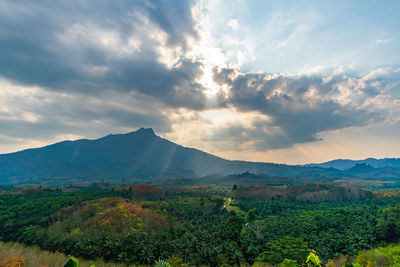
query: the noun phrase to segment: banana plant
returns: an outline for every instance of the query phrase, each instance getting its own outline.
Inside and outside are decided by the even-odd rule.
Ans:
[[[78,259],[77,259],[73,257],[71,257],[71,258],[67,260],[67,262],[62,266],[65,267],[78,267],[78,263],[79,263]]]
[[[79,260],[73,257],[71,257],[71,258],[67,260],[67,262],[62,266],[65,267],[78,267],[79,261]],[[95,267],[95,265],[91,265],[90,267]]]

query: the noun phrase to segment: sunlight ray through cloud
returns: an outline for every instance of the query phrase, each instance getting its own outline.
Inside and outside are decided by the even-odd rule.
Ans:
[[[1,136],[20,138],[21,145],[10,144],[2,146],[4,152],[9,152],[36,138],[42,142],[58,139],[62,136],[92,137],[111,131],[134,129],[138,127],[153,127],[161,136],[231,158],[254,159],[253,152],[259,160],[288,157],[292,163],[315,157],[305,150],[296,156],[289,156],[292,149],[311,145],[317,147],[333,147],[337,139],[325,137],[356,129],[390,127],[398,122],[400,94],[398,19],[395,6],[364,4],[364,13],[356,14],[357,6],[355,2],[325,3],[302,1],[287,3],[256,1],[183,1],[179,3],[128,1],[117,3],[106,2],[93,9],[92,4],[79,1],[80,8],[64,0],[58,5],[46,0],[24,5],[10,1],[3,1],[0,6],[0,58],[1,99],[0,114]],[[348,157],[360,155],[350,149]],[[359,140],[354,136],[354,148]],[[371,147],[371,157],[375,153]]]

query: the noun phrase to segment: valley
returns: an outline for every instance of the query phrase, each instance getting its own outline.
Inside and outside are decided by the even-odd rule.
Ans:
[[[352,189],[321,184],[314,184],[294,187],[246,186],[222,187],[218,185],[164,185],[137,184],[121,187],[106,188],[102,185],[79,187],[62,186],[55,188],[39,187],[2,187],[0,198],[0,230],[2,242],[14,242],[38,246],[43,250],[71,255],[87,261],[101,259],[111,264],[137,264],[152,265],[158,259],[166,260],[173,266],[207,265],[211,266],[230,265],[242,266],[264,263],[279,264],[286,259],[294,260],[299,266],[304,264],[310,249],[315,251],[324,264],[347,255],[355,256],[360,252],[400,240],[400,231],[396,230],[400,215],[400,191],[373,192],[362,189]]]
[[[345,169],[328,166],[301,166],[226,160],[201,151],[180,146],[157,136],[152,129],[140,129],[136,132],[120,135],[111,135],[95,140],[66,141],[45,147],[0,155],[0,238],[5,248],[23,245],[28,246],[15,251],[13,258],[2,257],[4,262],[22,259],[32,246],[39,247],[37,253],[47,253],[64,256],[52,256],[46,266],[52,266],[68,255],[79,258],[84,265],[91,261],[101,266],[118,266],[155,265],[160,259],[173,266],[252,266],[277,265],[304,266],[311,251],[323,265],[336,266],[342,261],[365,262],[366,251],[380,246],[382,251],[393,250],[384,246],[400,242],[400,184],[397,174],[399,168],[393,165],[370,165],[364,162],[354,162],[353,166]],[[396,259],[390,256],[386,260],[396,263]],[[369,256],[367,263],[377,260]]]

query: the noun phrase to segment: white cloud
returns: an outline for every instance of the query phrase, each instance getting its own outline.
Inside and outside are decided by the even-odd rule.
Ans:
[[[321,25],[329,28],[320,12],[313,10],[284,9],[264,14],[262,20],[246,18],[240,11],[245,10],[249,2],[242,1],[229,4],[241,8],[232,12],[220,8],[223,2],[213,1],[180,2],[173,8],[163,1],[148,5],[140,1],[122,0],[117,4],[109,2],[93,10],[90,2],[80,1],[82,10],[67,1],[54,5],[51,1],[29,2],[29,8],[8,0],[0,2],[0,23],[2,30],[0,37],[0,56],[3,60],[0,69],[0,109],[0,139],[18,148],[65,138],[96,137],[113,132],[123,132],[142,127],[154,127],[157,133],[188,146],[194,146],[214,153],[227,155],[226,151],[241,158],[260,159],[268,153],[290,156],[286,152],[301,146],[304,154],[315,151],[309,144],[322,144],[321,139],[332,133],[374,126],[379,120],[386,125],[397,122],[400,117],[399,100],[392,97],[400,83],[399,70],[379,68],[365,75],[355,75],[357,68],[350,70],[328,59],[308,60],[322,51],[318,47],[328,50],[339,45],[331,41],[333,34],[320,36]],[[347,60],[355,54],[351,51],[341,55]],[[376,44],[386,44],[393,39],[379,39]],[[255,74],[247,71],[256,67],[263,70]],[[278,65],[285,70],[281,73],[274,72]],[[293,65],[292,74],[286,70]],[[226,71],[215,74],[214,69]]]
[[[235,141],[244,144],[248,143],[254,150],[261,150],[289,148],[296,144],[320,141],[320,134],[325,132],[345,129],[353,127],[363,127],[383,122],[390,123],[397,120],[400,109],[400,101],[386,94],[387,89],[398,83],[399,78],[396,71],[392,69],[379,69],[366,75],[352,76],[341,73],[325,75],[321,74],[283,74],[275,75],[248,73],[242,73],[231,79],[232,69],[221,69],[215,71],[214,76],[218,84],[228,86],[228,105],[245,114],[257,112],[268,117],[267,119],[261,117],[250,121],[251,127],[239,122],[235,124],[224,127],[221,133],[216,132],[214,142],[221,142],[219,136],[226,136],[226,140],[235,135]],[[238,133],[247,132],[245,138]]]
[[[284,47],[288,44],[284,41],[279,43],[278,43],[277,47],[280,48]]]
[[[389,43],[391,40],[392,39],[378,39],[377,41],[376,39],[376,44],[381,45]]]
[[[230,19],[227,24],[227,25],[233,29],[233,30],[237,30],[239,28],[239,24],[237,19]]]

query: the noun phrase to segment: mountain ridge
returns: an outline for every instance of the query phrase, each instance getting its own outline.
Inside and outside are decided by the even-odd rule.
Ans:
[[[373,158],[370,158],[372,157],[361,160],[341,159],[337,159],[321,163],[316,163],[306,164],[302,166],[310,167],[314,167],[333,168],[342,170],[346,170],[350,169],[354,167],[358,164],[366,164],[370,165],[375,168],[396,167],[400,167],[400,158],[383,158],[379,159]]]
[[[140,128],[139,130],[123,134],[111,134],[94,140],[82,139],[71,141],[67,140],[39,148],[34,148],[6,154],[0,154],[0,183],[40,183],[74,181],[78,182],[84,180],[113,180],[118,179],[150,181],[160,179],[175,177],[200,177],[216,173],[235,174],[246,172],[284,176],[317,175],[337,172],[317,167],[307,167],[292,165],[232,160],[227,160],[197,149],[181,146],[161,137],[157,136],[151,128]]]

